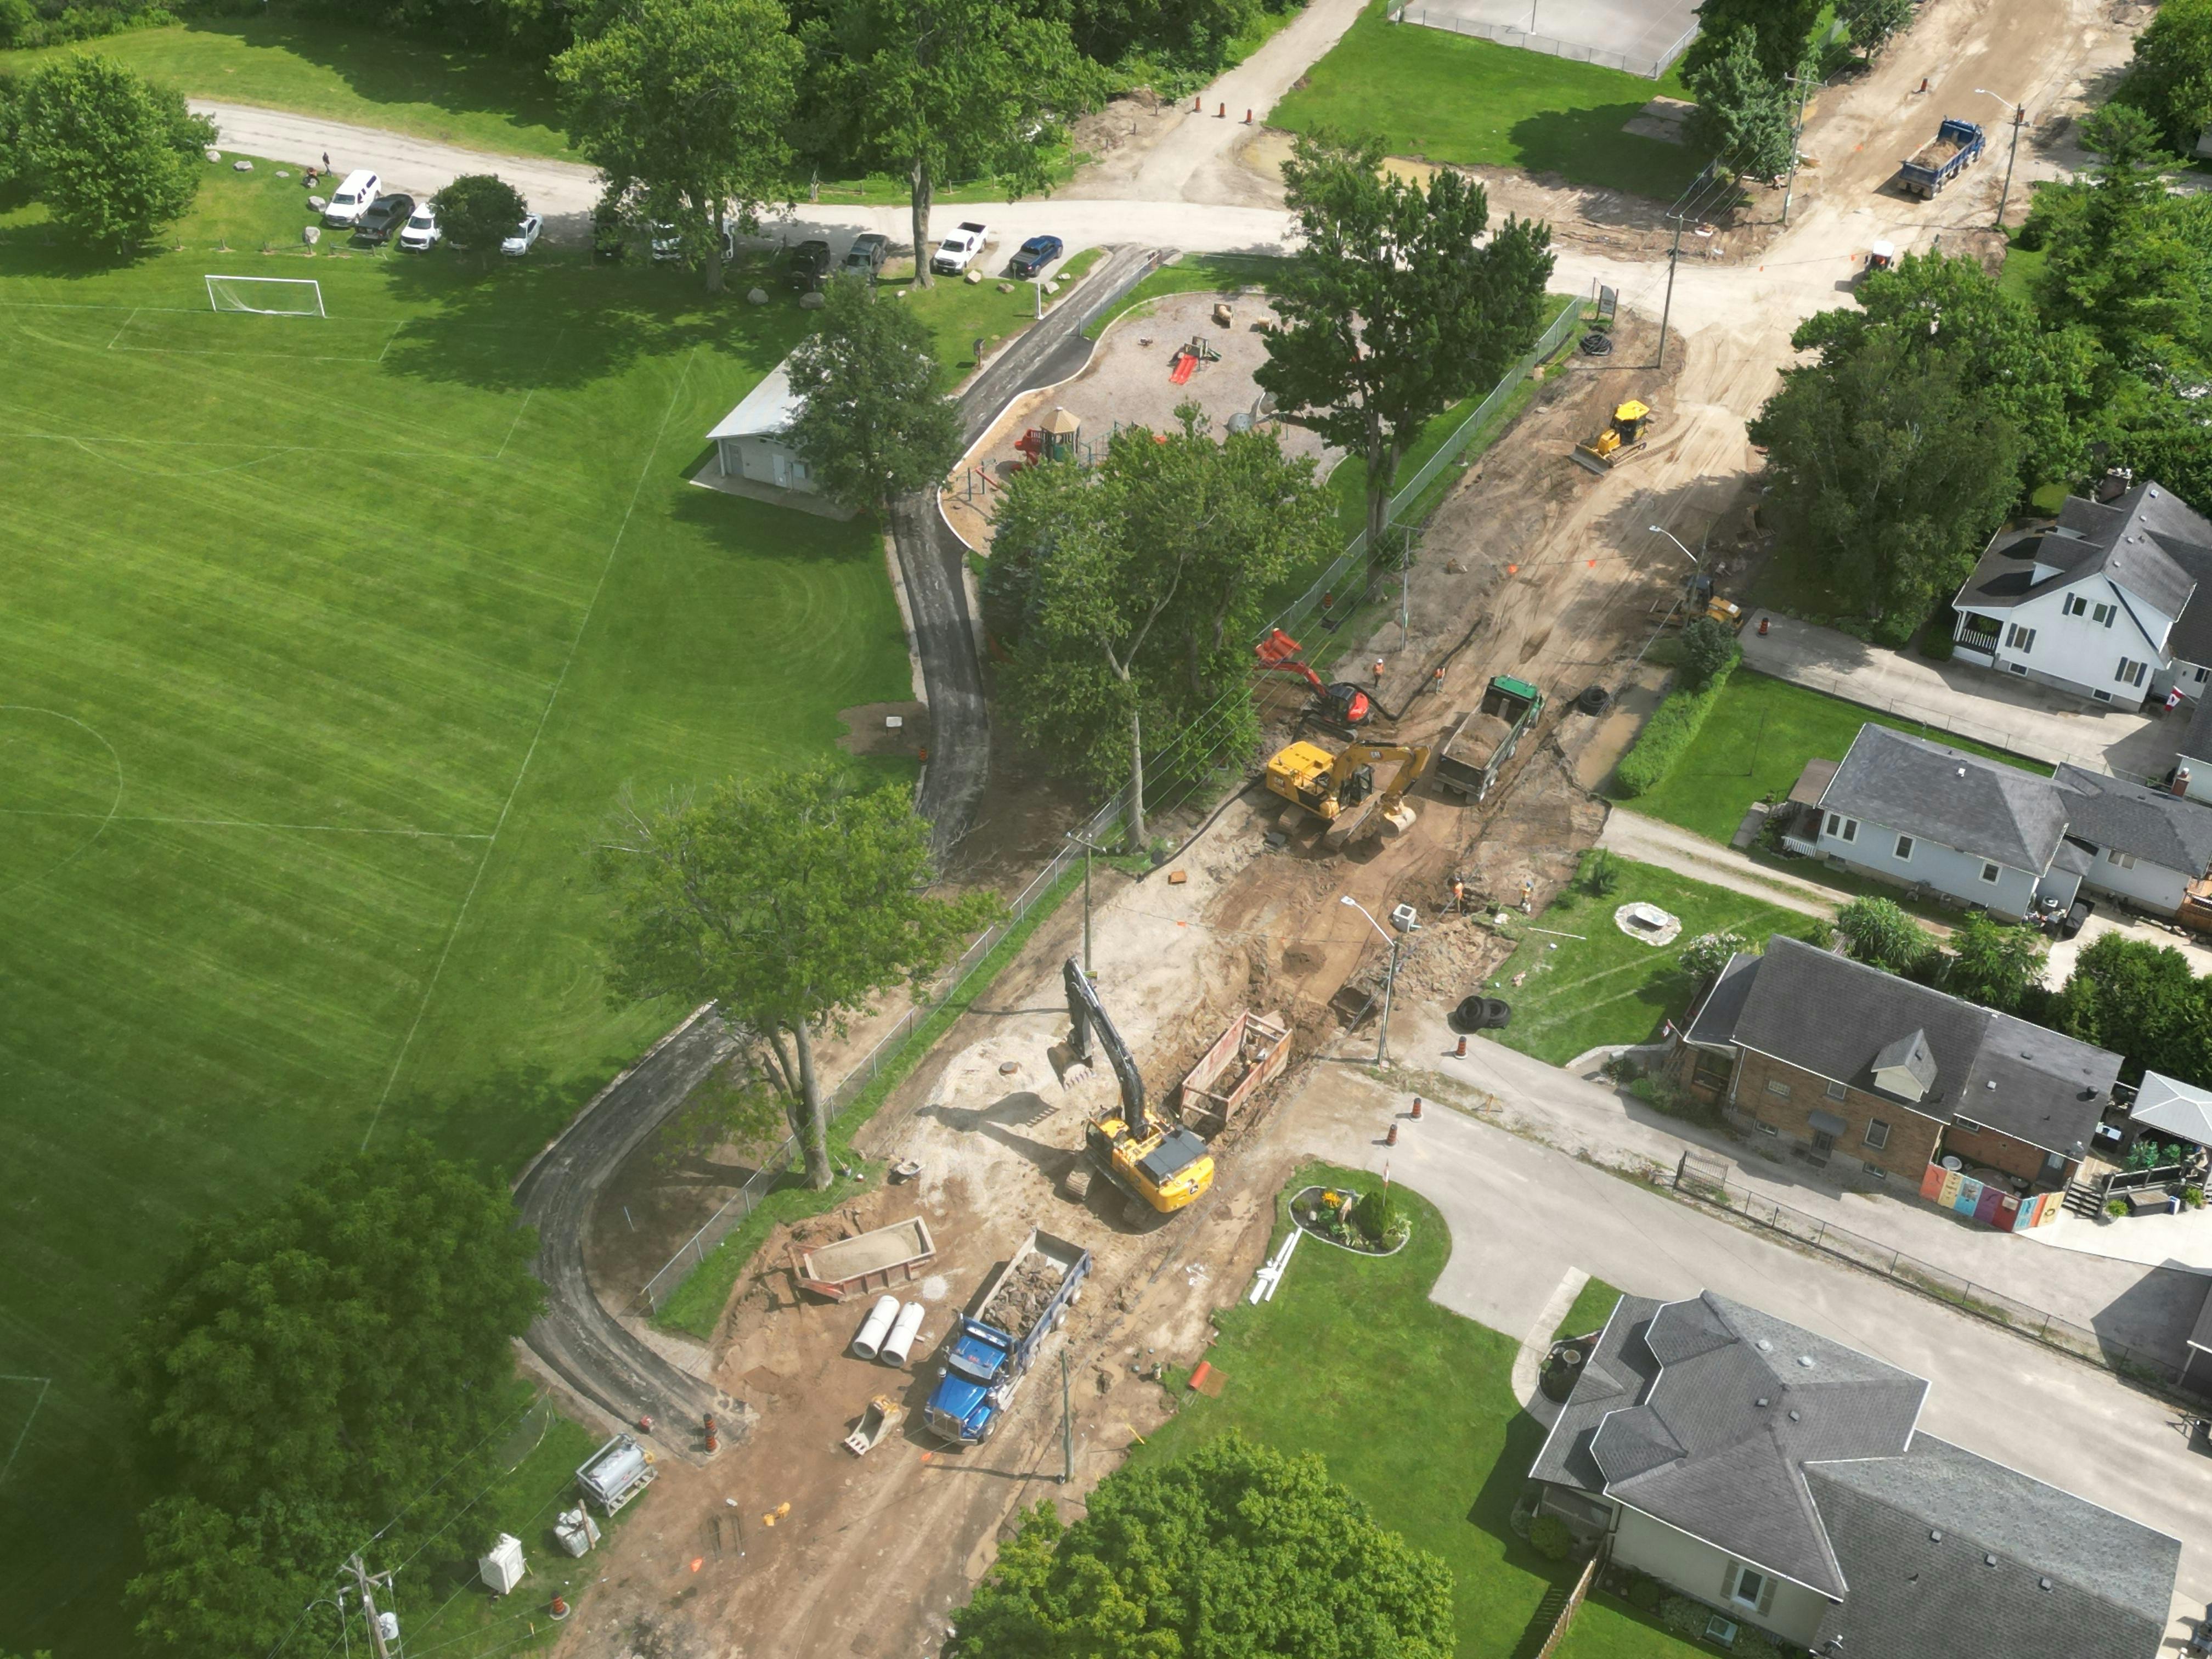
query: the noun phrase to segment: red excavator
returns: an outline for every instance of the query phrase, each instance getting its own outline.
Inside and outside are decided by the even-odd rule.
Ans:
[[[1261,671],[1292,674],[1305,679],[1314,694],[1303,718],[1351,736],[1378,714],[1389,720],[1398,716],[1381,705],[1369,692],[1350,682],[1325,684],[1310,665],[1298,658],[1300,643],[1276,628],[1254,648]]]

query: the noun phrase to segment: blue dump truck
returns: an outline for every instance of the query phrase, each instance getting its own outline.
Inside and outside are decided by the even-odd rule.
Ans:
[[[961,1318],[948,1340],[939,1377],[926,1409],[925,1422],[933,1433],[951,1445],[978,1445],[990,1437],[1047,1334],[1062,1325],[1093,1265],[1088,1250],[1033,1228],[1027,1240],[986,1289],[977,1316]]]
[[[1984,129],[1978,123],[1948,117],[1942,121],[1937,136],[1901,164],[1899,177],[1905,190],[1930,199],[1957,175],[1982,155],[1985,143]]]

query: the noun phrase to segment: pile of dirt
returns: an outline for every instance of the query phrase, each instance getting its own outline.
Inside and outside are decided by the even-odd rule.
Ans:
[[[982,1322],[1018,1336],[1026,1333],[1040,1316],[1060,1285],[1061,1274],[1056,1267],[1042,1256],[1031,1255],[1014,1268],[983,1310]]]
[[[1478,916],[1442,917],[1407,936],[1400,951],[1395,1000],[1453,1003],[1481,988],[1491,972],[1515,948]],[[1389,962],[1389,952],[1377,949],[1365,959],[1350,983],[1352,988],[1380,999]]]
[[[1477,712],[1468,719],[1451,750],[1454,757],[1472,763],[1479,763],[1498,749],[1513,729],[1511,723],[1500,716]]]

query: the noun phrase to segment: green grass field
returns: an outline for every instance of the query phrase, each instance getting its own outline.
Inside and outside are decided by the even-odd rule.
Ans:
[[[107,1471],[125,1406],[110,1389],[114,1342],[183,1228],[216,1210],[266,1200],[328,1153],[415,1131],[508,1172],[669,1022],[667,1010],[611,1010],[594,964],[599,910],[586,848],[614,799],[834,754],[838,708],[908,695],[905,642],[874,531],[694,488],[706,432],[798,338],[805,316],[789,303],[708,302],[685,272],[596,267],[544,247],[527,262],[213,252],[297,242],[298,184],[210,169],[177,251],[112,267],[68,257],[30,214],[1,221],[0,544],[9,550],[9,602],[0,611],[0,1073],[7,1080],[11,1223],[0,1240],[0,1375],[49,1379],[13,1465],[0,1550],[0,1641],[70,1658],[129,1652],[113,1608],[129,1559],[128,1490]],[[319,279],[327,319],[211,313],[207,271]]]
[[[1674,823],[1713,840],[1727,842],[1749,805],[1764,798],[1784,799],[1809,759],[1842,760],[1863,724],[1878,724],[2048,775],[2051,767],[1755,672],[1741,668],[1730,677],[1698,736],[1669,776],[1654,790],[1627,803],[1637,812]]]
[[[426,42],[278,9],[250,18],[207,17],[164,27],[133,30],[69,46],[0,52],[0,74],[23,75],[58,57],[79,51],[108,58],[191,95],[215,100],[312,112],[331,121],[387,129],[419,137],[490,152],[580,161],[568,145],[549,77],[526,60]],[[349,164],[333,148],[334,161]]]
[[[1571,1572],[1545,1560],[1512,1531],[1510,1520],[1546,1431],[1520,1407],[1510,1387],[1516,1341],[1444,1309],[1428,1298],[1452,1244],[1443,1218],[1428,1201],[1401,1185],[1392,1194],[1413,1224],[1409,1245],[1393,1257],[1370,1258],[1317,1244],[1302,1246],[1275,1297],[1256,1308],[1239,1300],[1214,1316],[1221,1334],[1206,1358],[1228,1381],[1219,1397],[1183,1394],[1176,1414],[1133,1455],[1133,1463],[1170,1458],[1231,1430],[1293,1454],[1320,1453],[1334,1477],[1365,1502],[1376,1521],[1443,1559],[1454,1576],[1459,1652],[1468,1659],[1498,1659],[1519,1651],[1546,1590]],[[1688,1650],[1656,1630],[1641,1640],[1608,1630],[1594,1636],[1591,1659],[1657,1659]],[[1317,1164],[1293,1176],[1285,1195],[1315,1181],[1370,1190],[1376,1176]],[[1288,1224],[1285,1200],[1279,1200],[1277,1239]]]
[[[1775,932],[1802,936],[1814,923],[1811,917],[1687,878],[1661,868],[1613,856],[1609,861],[1622,877],[1615,891],[1601,896],[1590,894],[1578,880],[1562,890],[1534,921],[1549,933],[1521,927],[1518,949],[1494,974],[1488,988],[1512,1002],[1513,1019],[1496,1037],[1507,1046],[1558,1066],[1600,1046],[1642,1042],[1653,1038],[1665,1018],[1680,1016],[1697,987],[1678,961],[1682,946],[1707,932],[1735,931],[1759,945]],[[1613,921],[1618,907],[1641,899],[1680,917],[1683,924],[1677,941],[1657,948],[1624,933]]]
[[[1322,130],[1382,136],[1391,154],[1443,163],[1510,167],[1671,201],[1698,175],[1705,158],[1690,148],[1626,133],[1621,130],[1653,96],[1687,97],[1673,72],[1659,82],[1431,28],[1387,21],[1384,0],[1373,0],[1345,37],[1274,109],[1271,124],[1298,133]]]

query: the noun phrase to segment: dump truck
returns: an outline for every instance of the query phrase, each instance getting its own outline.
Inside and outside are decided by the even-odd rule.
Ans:
[[[926,1407],[925,1422],[932,1432],[954,1447],[981,1444],[992,1436],[1047,1334],[1060,1327],[1093,1266],[1090,1251],[1033,1227],[1023,1245],[988,1285],[975,1316],[960,1319],[950,1334],[938,1379]]]
[[[1460,715],[1437,754],[1434,772],[1440,783],[1474,802],[1480,802],[1541,712],[1545,701],[1537,688],[1525,681],[1503,675],[1492,678],[1478,708]]]
[[[1942,119],[1937,135],[1900,165],[1899,179],[1905,191],[1930,199],[1982,155],[1987,137],[1981,125],[1955,117]]]

